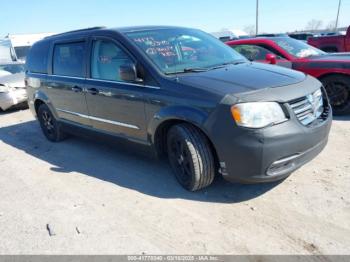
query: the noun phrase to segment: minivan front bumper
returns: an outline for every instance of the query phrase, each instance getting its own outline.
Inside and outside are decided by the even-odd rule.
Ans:
[[[216,147],[220,163],[220,169],[222,174],[225,179],[232,182],[253,183],[271,182],[286,178],[290,174],[315,157],[323,150],[327,143],[332,121],[332,113],[330,109],[327,117],[315,126],[311,127],[304,126],[294,117],[284,123],[258,130],[245,129],[238,127],[230,129],[234,132],[234,135],[226,130],[220,134],[220,145]]]

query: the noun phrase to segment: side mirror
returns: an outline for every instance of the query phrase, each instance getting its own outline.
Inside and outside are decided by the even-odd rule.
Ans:
[[[126,65],[121,65],[119,69],[119,76],[122,81],[131,82],[143,82],[143,80],[137,76],[137,70],[135,64],[124,64]]]
[[[268,53],[266,56],[266,58],[265,58],[268,63],[273,65],[277,64],[277,58],[275,54]]]

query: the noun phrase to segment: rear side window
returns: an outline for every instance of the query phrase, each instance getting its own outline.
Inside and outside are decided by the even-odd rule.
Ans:
[[[44,41],[42,42],[38,42],[32,46],[29,52],[26,62],[28,71],[34,73],[38,73],[47,74],[48,61],[49,43],[50,42]]]
[[[84,77],[84,62],[85,46],[85,42],[76,42],[74,43],[56,44],[54,48],[53,63],[53,74],[57,75],[66,76],[80,77]]]

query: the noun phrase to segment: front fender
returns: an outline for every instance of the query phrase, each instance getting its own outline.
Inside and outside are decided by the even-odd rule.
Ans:
[[[208,113],[202,110],[186,106],[170,106],[163,108],[159,111],[150,119],[149,124],[147,130],[148,134],[151,139],[152,145],[155,141],[155,135],[157,130],[159,126],[167,121],[172,120],[178,120],[188,122],[200,128],[203,132],[207,133],[204,129],[204,124],[208,117]]]

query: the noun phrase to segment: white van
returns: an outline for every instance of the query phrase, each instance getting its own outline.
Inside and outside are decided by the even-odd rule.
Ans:
[[[53,35],[53,33],[41,33],[37,34],[20,34],[8,35],[4,38],[0,40],[0,60],[9,61],[25,61],[27,53],[32,45],[36,42],[48,36]]]

